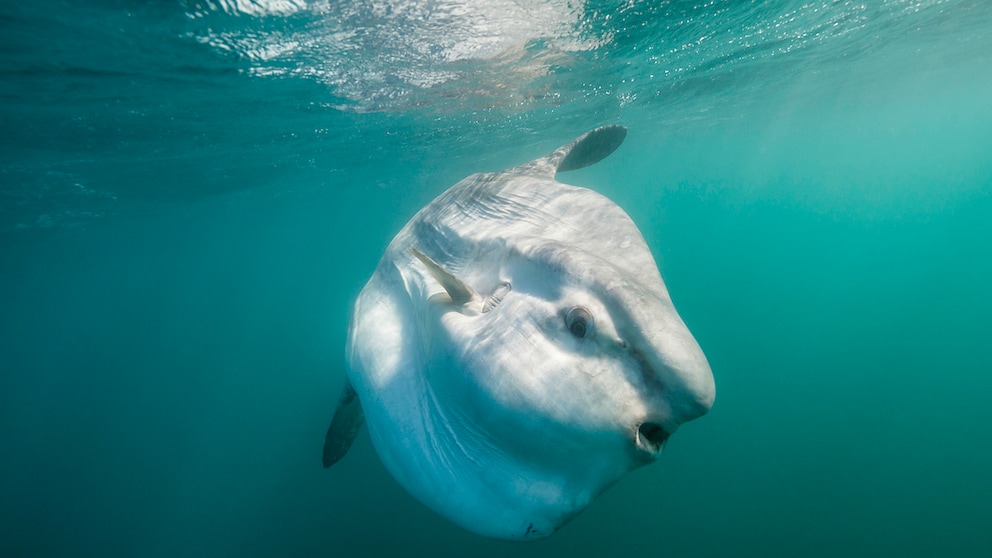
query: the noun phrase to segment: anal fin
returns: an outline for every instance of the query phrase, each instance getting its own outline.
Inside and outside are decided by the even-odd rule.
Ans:
[[[364,423],[364,416],[359,397],[347,379],[338,404],[326,434],[323,449],[323,468],[329,468],[341,459],[347,452],[351,446],[358,432]]]

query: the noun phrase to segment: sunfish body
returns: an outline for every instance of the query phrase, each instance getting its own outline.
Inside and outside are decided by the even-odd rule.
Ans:
[[[715,395],[714,379],[702,351],[676,311],[645,240],[627,214],[613,202],[590,190],[556,182],[555,173],[594,164],[621,145],[627,129],[610,125],[592,131],[543,158],[502,172],[477,174],[464,179],[420,210],[390,243],[377,268],[356,301],[347,345],[348,381],[325,441],[324,464],[330,466],[344,455],[364,419],[383,464],[404,488],[436,512],[470,531],[495,538],[523,540],[549,536],[627,472],[655,460],[676,427],[709,411]]]

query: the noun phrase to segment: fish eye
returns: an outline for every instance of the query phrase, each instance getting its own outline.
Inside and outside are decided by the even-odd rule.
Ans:
[[[584,338],[592,333],[594,322],[592,315],[586,308],[577,306],[569,309],[565,316],[565,324],[569,331],[577,338]]]

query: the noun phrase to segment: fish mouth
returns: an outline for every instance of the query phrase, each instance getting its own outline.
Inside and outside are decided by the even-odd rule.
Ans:
[[[653,459],[658,457],[662,450],[671,433],[658,423],[647,421],[638,425],[636,431],[636,444],[639,450],[646,453],[648,458]]]

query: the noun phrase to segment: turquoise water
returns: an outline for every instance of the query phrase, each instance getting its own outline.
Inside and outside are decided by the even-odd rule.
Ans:
[[[878,556],[992,556],[992,246],[992,4],[980,0],[701,2],[351,2],[127,1],[0,3],[0,551],[5,556]],[[651,245],[675,302],[710,360],[719,390],[714,410],[673,436],[660,462],[630,474],[552,538],[526,545],[493,541],[465,533],[431,513],[400,489],[379,463],[365,434],[333,470],[320,468],[322,438],[344,377],[344,341],[351,304],[390,238],[416,210],[466,174],[505,168],[537,157],[593,127],[613,122],[630,128],[626,144],[600,164],[558,178],[602,192],[627,209]]]

